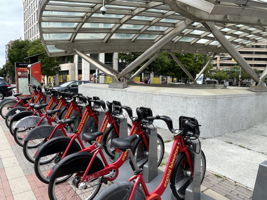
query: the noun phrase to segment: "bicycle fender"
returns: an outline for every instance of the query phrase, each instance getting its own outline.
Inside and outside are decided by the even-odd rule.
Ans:
[[[12,116],[16,114],[22,112],[20,111],[24,111],[27,109],[24,107],[18,107],[11,109],[6,115],[6,117]]]
[[[60,136],[52,139],[48,141],[41,146],[37,156],[41,156],[41,157],[65,151],[71,139],[64,136]],[[81,148],[77,142],[75,140],[70,147],[67,154],[68,155],[72,153],[77,152],[81,150]]]
[[[17,121],[27,116],[33,115],[33,112],[31,111],[22,111],[22,112],[15,114],[11,119],[10,123],[14,122],[12,121]]]
[[[5,99],[0,102],[0,107],[6,103],[7,102],[12,102],[17,103],[16,99]]]
[[[91,160],[92,156],[92,154],[88,152],[76,152],[66,157],[59,162],[56,166],[51,177],[51,179],[61,177],[66,175],[75,173],[85,171],[88,165]],[[95,159],[90,169],[88,174],[91,174],[95,172],[99,171],[104,168],[104,166],[101,160],[97,157],[95,157]]]
[[[25,141],[27,141],[37,139],[45,138],[49,137],[52,132],[55,128],[54,126],[48,125],[41,125],[43,126],[39,126],[31,130],[25,139]],[[63,134],[61,130],[60,129],[56,129],[54,136],[55,137],[62,136]]]
[[[25,117],[20,120],[15,124],[15,128],[32,128],[36,126],[41,119],[41,117],[40,116],[36,116],[33,115]],[[43,125],[47,123],[46,120],[43,120],[41,124],[39,125]]]

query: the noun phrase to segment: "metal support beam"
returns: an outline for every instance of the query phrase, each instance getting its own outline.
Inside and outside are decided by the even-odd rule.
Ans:
[[[138,75],[146,69],[144,68],[146,68],[158,57],[159,53],[157,53],[152,57],[140,68],[129,78],[132,79],[136,76]]]
[[[186,68],[178,59],[174,54],[175,53],[170,52],[170,54],[173,59],[179,66],[186,74],[189,78],[191,80],[195,82],[196,82],[192,75],[191,74]]]
[[[219,30],[215,27],[214,23],[208,22],[203,23],[203,24],[215,37],[220,43],[228,52],[236,61],[242,68],[245,71],[249,74],[254,81],[258,83],[259,82],[259,78],[257,74],[255,72],[242,56],[240,54],[231,44]]]
[[[74,51],[85,60],[90,63],[94,65],[100,70],[106,74],[111,76],[114,77],[115,80],[118,80],[118,77],[117,79],[118,72],[116,71],[112,68],[103,63],[102,63],[97,60],[96,60],[89,56],[75,49]]]
[[[211,62],[214,58],[216,54],[217,53],[213,53],[213,54],[209,59],[205,65],[201,70],[197,76],[196,75],[195,81],[199,78],[201,74],[203,74]]]
[[[147,59],[153,55],[153,54],[164,46],[172,40],[175,36],[181,32],[189,25],[194,21],[190,20],[184,20],[186,21],[179,22],[176,27],[176,28],[171,31],[170,32],[155,43],[142,54],[130,64],[123,70],[118,74],[118,78],[120,78],[131,72],[142,63]]]

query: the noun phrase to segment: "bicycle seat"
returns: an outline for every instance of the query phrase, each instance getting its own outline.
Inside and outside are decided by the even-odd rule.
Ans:
[[[48,110],[45,112],[49,115],[52,115],[60,111],[60,109],[56,109],[54,110]]]
[[[103,134],[102,132],[95,132],[91,133],[88,132],[84,133],[83,134],[83,140],[87,142],[95,141],[97,137]]]
[[[71,118],[60,120],[59,119],[58,123],[67,124],[73,123],[75,121],[76,117],[71,117]]]
[[[34,105],[34,109],[38,110],[42,110],[40,109],[44,108],[49,104],[46,103],[44,104],[40,104]]]
[[[22,93],[16,93],[12,96],[16,97],[22,95]]]
[[[30,103],[29,105],[32,109],[33,107],[34,109],[35,105],[34,103]]]
[[[134,135],[130,136],[126,138],[114,138],[111,142],[111,143],[114,147],[119,149],[123,151],[127,151],[125,150],[133,148],[133,142],[138,138],[137,135]]]
[[[33,97],[24,97],[20,99],[25,103],[27,103],[27,101],[28,101]]]

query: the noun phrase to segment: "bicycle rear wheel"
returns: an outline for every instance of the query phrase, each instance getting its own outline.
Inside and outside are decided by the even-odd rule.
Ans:
[[[129,197],[131,193],[133,187],[133,183],[125,182],[123,183],[116,183],[104,190],[101,194],[96,197],[96,200],[128,200]],[[146,200],[144,192],[138,186],[135,192],[133,200]]]
[[[187,187],[189,186],[193,179],[193,176],[190,169],[188,161],[184,153],[183,153],[179,155],[177,159],[171,176],[170,185],[172,191],[177,200],[184,200],[185,196],[185,192]],[[206,159],[204,154],[202,150],[201,152],[201,182],[202,184],[205,175],[206,169]]]
[[[43,138],[40,139],[30,140],[25,141],[23,144],[23,153],[25,157],[29,162],[34,163],[35,161],[35,157],[40,146],[46,142],[47,140]]]

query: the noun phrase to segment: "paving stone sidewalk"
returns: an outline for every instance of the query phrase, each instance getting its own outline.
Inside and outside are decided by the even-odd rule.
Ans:
[[[23,155],[22,148],[15,143],[13,138],[10,134],[8,129],[6,128],[4,120],[0,118],[0,138],[1,136],[0,145],[0,200],[49,200],[47,192],[47,186],[38,180],[34,174],[33,165],[26,160]],[[201,189],[204,194],[216,200],[246,200],[251,199],[252,191],[249,189],[224,177],[215,174],[209,171],[208,170]]]

